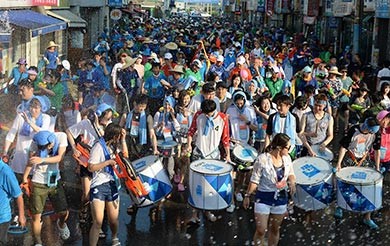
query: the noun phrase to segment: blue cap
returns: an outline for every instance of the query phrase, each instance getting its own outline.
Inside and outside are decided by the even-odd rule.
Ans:
[[[56,137],[54,133],[49,131],[40,131],[34,135],[33,140],[36,144],[42,146],[46,145],[50,143],[55,143]]]
[[[51,105],[50,99],[46,96],[35,96],[35,98],[37,98],[41,104],[41,111],[44,113],[48,111],[50,109]]]
[[[95,110],[97,116],[100,117],[104,111],[105,112],[107,110],[111,110],[115,116],[116,114],[117,116],[117,113],[112,106],[109,105],[105,103],[102,103],[97,107],[96,112]]]
[[[165,96],[164,103],[165,106],[165,103],[169,103],[172,108],[174,108],[176,103],[176,100],[171,96],[167,96],[166,98]]]

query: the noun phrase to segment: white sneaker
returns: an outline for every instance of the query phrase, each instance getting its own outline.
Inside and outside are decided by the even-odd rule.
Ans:
[[[215,222],[217,219],[215,215],[213,213],[209,212],[208,211],[207,216],[208,220],[211,222]]]
[[[232,204],[225,210],[229,213],[233,213],[235,209],[235,205],[233,204]]]
[[[242,202],[243,201],[243,197],[241,193],[236,193],[235,196],[236,201],[238,202]]]

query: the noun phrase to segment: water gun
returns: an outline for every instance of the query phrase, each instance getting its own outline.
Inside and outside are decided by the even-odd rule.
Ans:
[[[343,94],[349,97],[351,96],[351,93],[347,90],[343,88],[342,90],[341,90]]]
[[[127,188],[134,196],[139,197],[143,197],[149,194],[149,192],[145,187],[139,177],[138,174],[134,169],[132,165],[128,159],[126,158],[122,152],[121,152],[117,154],[116,153],[115,160],[119,167],[119,171],[117,168],[113,167],[114,172],[116,173],[117,177],[123,179]]]
[[[330,95],[333,96],[335,96],[334,89],[329,85],[331,84],[327,84],[326,86]]]
[[[353,104],[352,103],[351,108],[358,111],[363,111],[365,108],[362,106],[357,104]]]
[[[31,193],[31,179],[28,179],[28,182],[20,184],[20,187],[24,194],[28,197],[30,197]]]
[[[78,162],[81,165],[87,168],[88,166],[88,161],[90,157],[90,153],[88,148],[84,147],[79,143],[76,144],[76,149],[80,152],[80,156],[78,157],[77,158],[74,154],[73,156]]]

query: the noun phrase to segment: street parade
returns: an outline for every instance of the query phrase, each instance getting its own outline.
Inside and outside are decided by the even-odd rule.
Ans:
[[[171,14],[160,18],[122,18],[100,32],[92,46],[84,45],[78,59],[59,55],[59,44],[55,38],[40,43],[40,55],[33,64],[29,53],[18,55],[7,75],[2,74],[0,119],[2,154],[0,165],[0,245],[242,245],[389,245],[390,115],[390,60],[383,60],[373,76],[368,76],[366,63],[352,46],[337,47],[332,43],[323,43],[311,32],[297,33],[276,25],[268,26],[221,15],[204,18],[194,15]]]

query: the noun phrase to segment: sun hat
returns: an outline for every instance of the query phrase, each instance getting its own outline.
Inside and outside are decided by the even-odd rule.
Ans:
[[[390,112],[390,111],[384,110],[383,110],[379,112],[376,117],[378,121],[380,121],[384,119]]]
[[[135,63],[137,59],[138,58],[126,57],[125,59],[125,63],[122,67],[122,69],[125,69],[135,64]]]
[[[51,47],[57,47],[60,46],[53,41],[50,41],[47,47],[47,49]]]
[[[184,74],[184,67],[181,65],[177,65],[172,69],[169,71],[172,72],[177,73]]]
[[[337,67],[336,66],[332,66],[328,72],[330,74],[335,74],[340,76],[343,75],[339,72]]]

